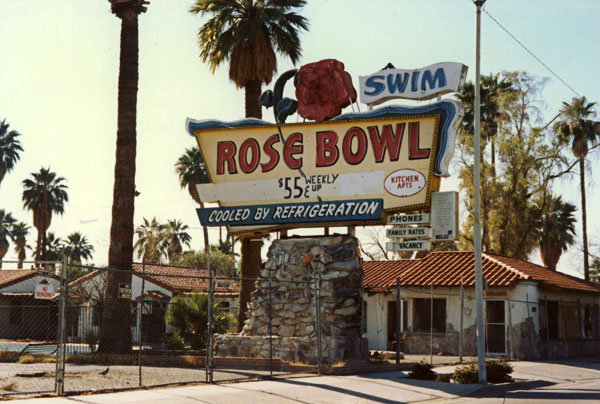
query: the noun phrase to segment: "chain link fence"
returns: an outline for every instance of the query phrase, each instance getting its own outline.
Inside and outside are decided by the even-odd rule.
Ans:
[[[237,322],[240,277],[213,276],[203,269],[157,265],[135,264],[132,271],[54,262],[28,271],[36,272],[35,282],[45,279],[53,279],[51,295],[42,300],[36,299],[33,293],[15,293],[7,297],[5,293],[0,296],[0,317],[6,325],[0,335],[0,396],[52,393],[63,394],[121,390],[191,383],[219,382],[318,374],[319,354],[318,344],[320,303],[316,281],[293,282],[261,278],[244,278],[253,283],[268,282],[279,288],[303,287],[311,290],[312,300],[304,302],[315,315],[307,325],[308,333],[292,348],[297,356],[290,358],[285,333],[284,325],[270,320],[266,327],[246,327],[240,335]],[[272,319],[272,311],[292,308],[277,306],[275,292],[263,298],[264,304],[252,306],[252,310],[267,310],[268,319]]]
[[[413,362],[423,360],[434,365],[450,364],[477,361],[475,287],[402,286],[399,278],[395,286],[385,285],[364,285],[365,291],[364,297],[365,333],[369,340],[369,348],[377,350],[381,356],[386,351],[399,362],[404,361]],[[539,290],[528,291],[524,289],[490,288],[484,291],[484,304],[483,317],[485,334],[486,356],[492,358],[538,360],[582,356],[599,353],[600,333],[600,308],[595,297],[583,295],[576,297],[563,293],[552,293],[548,296],[539,294]]]

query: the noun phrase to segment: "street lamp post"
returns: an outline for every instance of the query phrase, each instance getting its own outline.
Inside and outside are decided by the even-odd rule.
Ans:
[[[485,332],[483,320],[483,286],[482,263],[482,248],[480,214],[480,104],[480,66],[481,24],[481,9],[486,0],[474,0],[477,21],[476,26],[476,54],[474,124],[474,220],[473,228],[474,234],[474,250],[475,270],[476,292],[476,317],[477,339],[478,373],[478,381],[482,384],[486,383],[485,348]]]

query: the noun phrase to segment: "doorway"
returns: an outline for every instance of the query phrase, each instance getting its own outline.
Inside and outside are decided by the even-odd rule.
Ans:
[[[505,300],[486,300],[486,316],[485,320],[486,324],[486,352],[490,354],[502,355],[506,354],[506,332],[505,309]]]

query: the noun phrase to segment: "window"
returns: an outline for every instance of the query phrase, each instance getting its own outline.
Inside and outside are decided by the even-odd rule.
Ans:
[[[431,309],[432,299],[428,298],[418,298],[413,300],[413,330],[417,332],[429,332],[431,328],[433,332],[442,333],[446,332],[446,299],[433,299],[433,325],[431,319]]]
[[[18,301],[13,301],[11,302],[10,311],[10,315],[9,320],[10,324],[18,325],[21,324],[22,318],[22,307]]]

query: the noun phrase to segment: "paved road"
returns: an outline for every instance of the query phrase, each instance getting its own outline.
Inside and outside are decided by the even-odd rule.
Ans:
[[[496,386],[462,385],[406,379],[400,372],[392,372],[355,376],[330,376],[270,381],[251,382],[231,384],[190,386],[106,394],[20,400],[16,404],[121,404],[156,404],[160,403],[175,404],[244,404],[248,403],[273,404],[336,404],[373,403],[377,404],[400,403],[458,403],[471,402],[491,404],[502,403],[600,403],[600,358],[586,360],[551,363],[516,362],[514,376],[519,381],[510,385]],[[450,371],[449,367],[440,369],[441,372]]]

